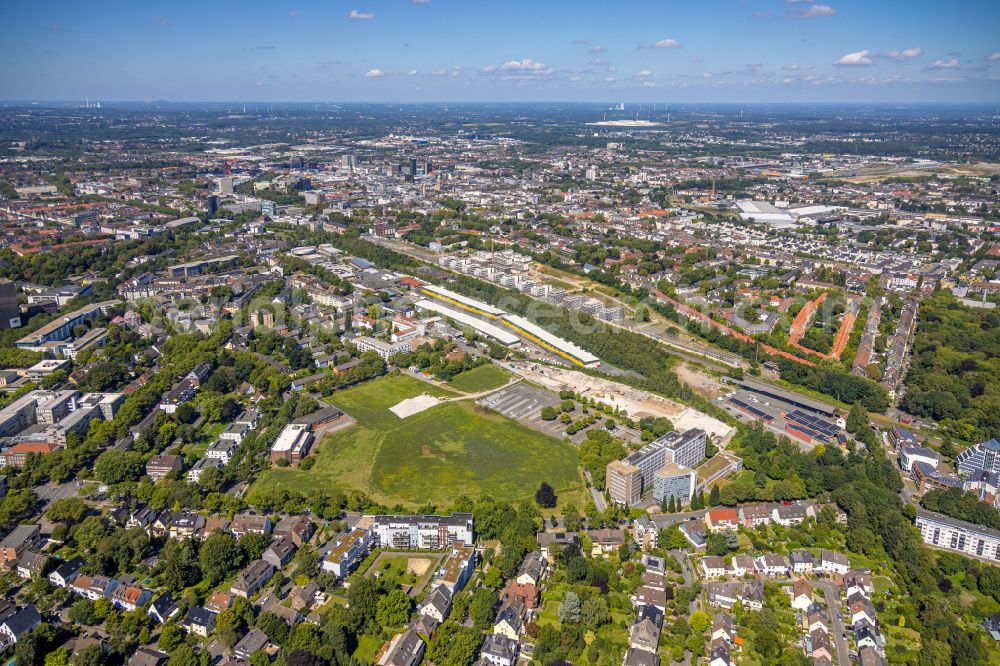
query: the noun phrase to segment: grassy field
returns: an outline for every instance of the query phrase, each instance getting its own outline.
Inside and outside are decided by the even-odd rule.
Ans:
[[[508,501],[532,497],[541,481],[548,481],[561,497],[579,498],[584,491],[574,446],[477,407],[471,400],[444,403],[401,420],[387,409],[404,399],[426,393],[445,396],[449,393],[406,375],[394,375],[370,382],[333,394],[331,401],[357,420],[357,425],[328,435],[315,449],[316,463],[308,472],[295,468],[273,468],[261,474],[254,488],[285,488],[306,493],[316,490],[361,490],[377,501],[391,507],[397,503],[413,508],[428,502],[447,508],[461,493],[474,497],[486,494]]]
[[[352,656],[353,658],[366,663],[372,663],[383,643],[379,638],[364,634],[358,637],[358,642],[357,647]]]
[[[468,393],[476,393],[500,387],[508,382],[510,375],[501,368],[491,363],[486,365],[479,366],[456,375],[448,384],[456,390]]]

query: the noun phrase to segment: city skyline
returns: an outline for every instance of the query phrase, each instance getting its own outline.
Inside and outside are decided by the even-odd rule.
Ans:
[[[536,6],[522,2],[506,2],[502,7],[438,0],[319,2],[285,0],[266,3],[161,4],[103,3],[98,7],[66,2],[6,4],[0,52],[7,66],[0,78],[4,101],[117,100],[343,102],[526,101],[765,102],[994,102],[1000,100],[1000,43],[991,27],[1000,23],[1000,4],[984,2],[908,2],[905,13],[891,3],[873,7],[854,0],[768,0],[670,4],[638,2],[626,8],[554,2]]]

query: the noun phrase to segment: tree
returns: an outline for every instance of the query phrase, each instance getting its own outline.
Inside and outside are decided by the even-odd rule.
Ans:
[[[210,586],[217,584],[242,565],[243,561],[243,552],[233,535],[228,532],[217,531],[207,537],[202,545],[199,554],[199,563],[204,578],[208,581]]]
[[[675,498],[672,493],[669,497],[669,502],[667,506],[667,512],[672,513],[677,512],[677,506],[675,502]]]
[[[272,540],[271,535],[255,532],[251,532],[244,535],[239,541],[239,546],[244,553],[247,560],[251,561],[259,559],[270,544]]]
[[[475,590],[472,600],[469,606],[469,617],[473,622],[477,629],[483,629],[489,626],[493,617],[493,610],[496,604],[497,598],[497,594],[488,588],[480,587]]]
[[[720,490],[717,484],[713,484],[710,493],[709,502],[709,506],[718,506],[720,503]]]
[[[703,611],[695,611],[691,616],[689,623],[693,631],[697,634],[703,634],[711,625],[711,619],[708,614]]]
[[[551,406],[547,406],[542,408],[540,415],[542,419],[547,421],[551,421],[555,420],[558,416],[559,412],[555,408]]]
[[[575,505],[567,505],[563,512],[563,520],[566,530],[570,532],[578,532],[581,526],[581,516]]]
[[[409,596],[398,587],[380,598],[377,604],[376,619],[381,627],[401,627],[408,621],[411,608],[411,601]]]
[[[557,498],[553,488],[548,482],[543,481],[537,490],[535,496],[536,503],[543,508],[552,508],[556,506]]]
[[[601,626],[611,621],[611,616],[606,602],[604,598],[599,596],[590,596],[581,604],[581,624],[587,629],[591,631],[595,631]]]
[[[178,646],[184,643],[184,634],[177,624],[173,623],[169,623],[163,626],[158,643],[161,650],[169,654]]]
[[[483,585],[493,590],[497,590],[503,586],[504,580],[502,573],[499,568],[500,567],[493,566],[483,575]]]
[[[127,481],[137,481],[146,469],[142,455],[133,451],[122,451],[115,449],[111,449],[100,454],[94,464],[94,472],[96,477],[105,484],[111,485]]]
[[[580,599],[576,593],[567,590],[559,607],[558,615],[561,622],[565,624],[575,624],[580,622],[582,612]]]
[[[847,431],[852,434],[857,433],[865,427],[869,425],[869,420],[868,413],[859,400],[853,404],[850,410],[846,424]]]
[[[69,619],[78,624],[85,625],[92,625],[97,623],[98,619],[94,610],[93,602],[85,598],[79,598],[73,602],[68,611]]]
[[[375,620],[379,597],[376,581],[368,577],[356,577],[352,582],[347,594],[349,604],[351,628],[356,632]]]

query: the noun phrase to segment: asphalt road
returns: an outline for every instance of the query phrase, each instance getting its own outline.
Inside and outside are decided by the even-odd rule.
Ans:
[[[840,611],[842,607],[839,587],[831,581],[817,581],[812,584],[823,589],[831,622],[832,638],[837,654],[837,659],[839,666],[850,666],[850,646],[848,640],[844,639],[845,629],[843,622],[840,618]]]

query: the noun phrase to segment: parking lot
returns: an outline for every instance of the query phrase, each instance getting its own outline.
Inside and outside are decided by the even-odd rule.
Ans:
[[[512,419],[556,437],[562,438],[566,426],[558,421],[544,421],[540,415],[542,409],[547,406],[558,407],[561,401],[557,395],[523,382],[495,392],[478,400],[478,404],[498,412]]]

